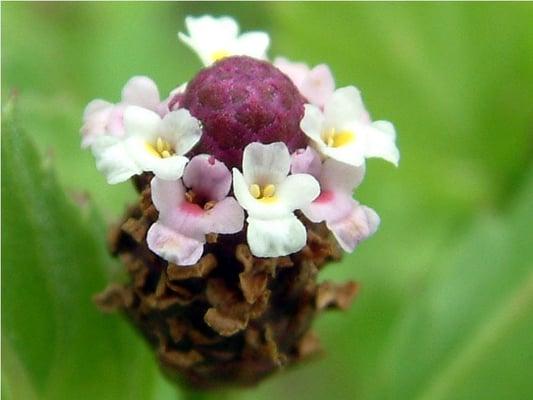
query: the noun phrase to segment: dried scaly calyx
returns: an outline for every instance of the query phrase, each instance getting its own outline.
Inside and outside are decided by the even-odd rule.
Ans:
[[[150,188],[146,188],[141,194],[139,203],[128,211],[121,224],[110,232],[110,245],[113,253],[122,260],[131,278],[127,285],[114,284],[94,298],[103,312],[122,311],[134,323],[155,349],[159,363],[167,376],[174,380],[199,388],[209,388],[224,385],[250,385],[283,367],[317,353],[320,348],[316,337],[311,330],[311,324],[317,314],[326,309],[347,308],[357,291],[357,285],[352,282],[340,285],[329,282],[317,283],[317,273],[330,261],[338,261],[342,252],[323,224],[306,223],[308,242],[302,250],[289,256],[274,258],[257,258],[252,255],[242,236],[210,238],[204,256],[193,266],[185,268],[167,262],[156,256],[148,249],[144,237],[151,224],[157,219],[157,212],[151,202]]]

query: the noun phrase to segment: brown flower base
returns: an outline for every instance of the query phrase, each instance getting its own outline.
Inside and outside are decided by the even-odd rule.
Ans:
[[[354,282],[339,285],[330,282],[316,283],[318,271],[329,261],[340,259],[341,253],[335,241],[323,224],[312,224],[307,221],[308,239],[306,247],[292,256],[273,258],[257,258],[252,256],[242,235],[209,237],[204,255],[195,266],[182,267],[167,262],[148,250],[145,239],[147,230],[158,217],[152,202],[147,176],[137,181],[137,187],[142,190],[140,204],[129,209],[119,228],[111,230],[109,239],[112,252],[121,259],[132,279],[128,285],[113,284],[94,299],[103,312],[122,310],[138,328],[155,349],[159,363],[168,377],[196,388],[206,388],[225,385],[251,385],[280,368],[316,353],[319,349],[318,340],[309,329],[317,313],[325,309],[348,307],[358,288]]]

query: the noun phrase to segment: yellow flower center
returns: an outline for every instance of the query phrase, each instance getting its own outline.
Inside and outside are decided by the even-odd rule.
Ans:
[[[264,202],[275,202],[277,199],[275,195],[276,189],[275,185],[271,184],[268,184],[262,187],[257,184],[252,184],[249,189],[252,196],[257,199]]]
[[[350,131],[344,131],[336,132],[335,128],[331,128],[323,133],[323,139],[326,145],[330,147],[342,147],[355,141],[356,137],[355,133]]]
[[[166,141],[160,137],[158,137],[155,144],[150,143],[146,142],[146,147],[149,152],[156,157],[161,158],[166,158],[171,156],[175,154],[175,152],[170,143]]]
[[[229,51],[221,49],[216,51],[211,54],[211,59],[215,62],[227,57],[228,57],[231,55]]]

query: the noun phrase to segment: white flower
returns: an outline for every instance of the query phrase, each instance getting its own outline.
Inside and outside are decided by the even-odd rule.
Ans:
[[[87,148],[95,141],[96,137],[106,134],[112,136],[121,137],[124,133],[123,114],[126,107],[131,105],[135,105],[141,107],[157,112],[163,116],[168,110],[164,111],[164,102],[161,102],[159,92],[157,86],[150,78],[143,76],[135,76],[128,81],[122,90],[121,101],[117,105],[101,99],[96,99],[92,101],[86,106],[83,116],[83,125],[81,129],[82,137],[82,148]]]
[[[399,151],[395,143],[396,133],[393,125],[387,121],[371,121],[363,104],[359,91],[353,86],[337,89],[325,104],[324,111],[313,105],[306,104],[304,116],[300,124],[301,129],[313,142],[318,151],[324,155],[353,166],[360,166],[364,164],[366,158],[375,157],[383,158],[397,166],[399,161]]]
[[[180,39],[194,51],[197,53],[203,63],[207,66],[225,57],[237,55],[244,55],[260,59],[266,59],[266,54],[270,40],[268,35],[263,32],[249,32],[239,35],[239,27],[235,20],[226,16],[217,18],[207,15],[196,18],[194,17],[186,17],[185,22],[189,36],[180,32],[178,35]]]
[[[120,137],[105,135],[98,136],[92,146],[97,168],[106,175],[108,183],[113,184],[125,181],[132,176],[147,171],[153,172],[155,176],[165,180],[174,180],[181,177],[185,166],[188,160],[184,155],[192,149],[199,140],[202,132],[200,123],[185,108],[170,112],[162,118],[155,112],[136,106],[128,106],[124,112],[124,122],[125,134]]]
[[[248,212],[248,221],[247,240],[252,254],[259,257],[275,257],[287,255],[298,251],[305,246],[307,236],[305,227],[294,214],[294,210],[308,207],[311,203],[320,193],[320,188],[316,179],[308,174],[293,174],[288,176],[291,162],[289,151],[284,143],[278,142],[267,145],[255,142],[248,145],[245,149],[243,155],[243,174],[234,167],[233,172],[233,182],[234,194],[240,204]]]
[[[304,63],[293,62],[281,57],[277,57],[274,61],[274,65],[290,78],[302,95],[309,103],[322,108],[334,92],[335,88],[335,82],[332,73],[328,66],[324,64],[320,64],[311,69]]]

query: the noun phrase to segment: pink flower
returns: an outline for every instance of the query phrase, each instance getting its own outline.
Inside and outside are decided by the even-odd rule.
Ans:
[[[376,231],[380,221],[379,217],[374,210],[360,204],[352,198],[352,192],[361,182],[364,176],[364,167],[355,167],[337,161],[333,159],[327,159],[322,163],[318,154],[310,147],[296,151],[292,156],[291,173],[307,173],[312,175],[319,181],[321,193],[307,208],[301,209],[305,216],[314,223],[325,221],[327,226],[332,232],[342,248],[346,251],[352,252],[360,241],[364,240]]]
[[[124,136],[124,128],[123,115],[127,106],[135,105],[155,112],[162,116],[169,112],[167,104],[171,97],[161,102],[159,91],[156,85],[150,78],[143,76],[137,76],[130,79],[123,88],[121,100],[117,105],[101,99],[93,100],[86,106],[83,117],[83,125],[81,129],[82,139],[82,147],[86,148],[92,145],[96,137],[104,134],[117,137]],[[177,92],[177,90],[184,90],[180,87],[171,92],[172,98]]]
[[[244,211],[233,197],[227,197],[232,183],[232,178],[231,174],[225,165],[210,155],[198,155],[191,160],[186,168],[182,179],[171,181],[153,178],[151,185],[153,202],[159,213],[159,220],[151,226],[147,235],[148,247],[155,253],[166,260],[179,265],[191,265],[196,263],[203,254],[203,247],[206,241],[206,234],[211,233],[232,234],[242,230],[244,222]]]
[[[320,64],[311,69],[304,63],[291,62],[285,58],[277,57],[274,61],[274,65],[290,78],[303,96],[309,103],[322,108],[333,93],[335,89],[335,83],[331,71],[328,66],[324,64]]]

